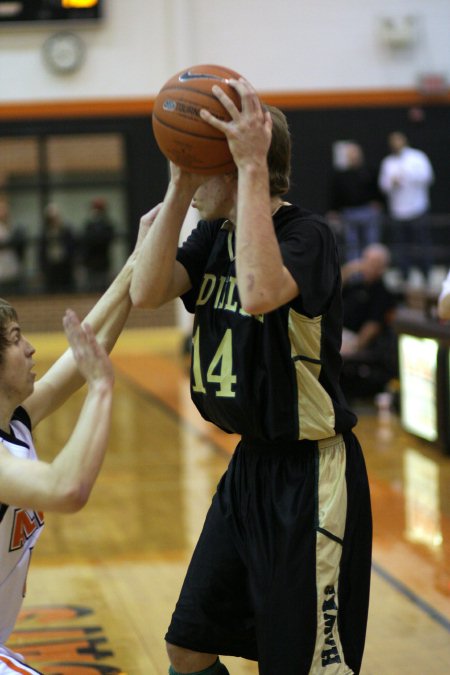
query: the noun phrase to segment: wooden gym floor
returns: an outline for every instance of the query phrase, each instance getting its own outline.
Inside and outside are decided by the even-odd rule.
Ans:
[[[108,455],[91,499],[83,511],[71,516],[46,515],[46,528],[35,551],[28,581],[28,592],[18,626],[9,643],[46,675],[166,675],[167,663],[163,639],[184,573],[215,486],[226,466],[237,438],[215,430],[200,418],[190,403],[186,362],[180,355],[181,335],[174,329],[128,330],[120,338],[113,357],[117,373],[113,424]],[[362,675],[441,675],[450,671],[450,460],[433,447],[403,432],[395,416],[380,420],[370,406],[360,412],[356,431],[365,451],[371,484],[374,518],[374,555],[370,618]],[[40,457],[48,458],[64,443],[77,415],[82,397],[78,396],[38,427],[35,440]],[[36,347],[40,373],[63,349],[62,335],[27,335]],[[242,659],[223,659],[233,675],[257,674],[257,665]]]

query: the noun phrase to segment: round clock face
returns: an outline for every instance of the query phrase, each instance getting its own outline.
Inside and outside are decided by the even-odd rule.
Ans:
[[[43,45],[43,52],[45,61],[50,68],[55,71],[61,73],[68,73],[76,71],[81,65],[83,61],[85,51],[84,44],[80,37],[74,33],[61,32],[50,36]]]

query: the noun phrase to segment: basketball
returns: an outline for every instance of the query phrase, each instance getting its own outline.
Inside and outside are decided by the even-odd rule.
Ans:
[[[153,132],[159,148],[166,158],[180,167],[194,173],[212,175],[231,172],[235,167],[225,135],[200,118],[200,111],[203,107],[219,119],[227,121],[231,117],[212,92],[212,88],[215,84],[219,85],[234,102],[237,107],[241,108],[240,95],[228,83],[228,79],[237,79],[241,77],[237,72],[218,65],[198,65],[183,70],[171,77],[164,85],[156,97],[152,117]]]

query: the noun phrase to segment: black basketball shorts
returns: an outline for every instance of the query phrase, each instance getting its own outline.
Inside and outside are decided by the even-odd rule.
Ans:
[[[262,444],[257,441],[241,441],[218,487],[189,567],[166,637],[169,643],[200,652],[238,656],[258,661],[261,675],[347,675],[359,673],[365,641],[370,583],[372,529],[369,489],[363,454],[356,437],[349,433],[316,442],[302,441],[289,444]]]

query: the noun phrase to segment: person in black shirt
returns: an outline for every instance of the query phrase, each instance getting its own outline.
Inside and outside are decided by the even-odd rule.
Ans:
[[[109,285],[111,270],[111,248],[114,238],[114,227],[109,215],[107,202],[102,198],[95,198],[92,202],[89,216],[84,225],[84,230],[82,240],[82,246],[83,262],[87,275],[87,289],[93,291],[102,291]]]
[[[341,353],[344,359],[341,381],[341,385],[348,398],[359,397],[379,393],[391,379],[397,375],[397,342],[392,326],[392,321],[398,299],[386,286],[384,276],[390,263],[390,253],[386,246],[379,244],[372,244],[364,249],[362,257],[348,263],[342,267],[343,289],[344,327]]]
[[[352,430],[357,420],[340,391],[342,308],[340,270],[335,238],[324,219],[283,200],[289,188],[291,143],[286,117],[278,109],[262,105],[253,87],[243,79],[229,81],[242,97],[241,112],[217,84],[212,90],[232,118],[227,123],[202,110],[201,117],[225,134],[237,168],[231,173],[211,177],[191,174],[171,164],[171,178],[163,203],[142,218],[154,220],[136,261],[130,293],[135,306],[156,307],[180,295],[194,318],[190,392],[202,416],[224,430],[242,435],[213,499],[166,636],[171,673],[227,674],[217,655],[232,655],[257,660],[261,675],[306,675],[331,665],[335,674],[359,673],[365,639],[371,560],[371,515],[368,482],[361,448]],[[200,221],[184,244],[178,248],[180,230],[190,203],[199,211]]]
[[[72,292],[75,288],[75,262],[76,242],[72,226],[63,219],[59,206],[54,203],[49,203],[45,209],[43,230],[40,241],[40,260],[45,292],[49,293]]]
[[[360,258],[362,251],[367,245],[380,242],[381,234],[382,197],[377,184],[377,173],[367,165],[361,146],[355,142],[350,142],[344,147],[345,157],[345,167],[333,171],[332,179],[329,218],[342,223],[345,250],[343,262]]]

